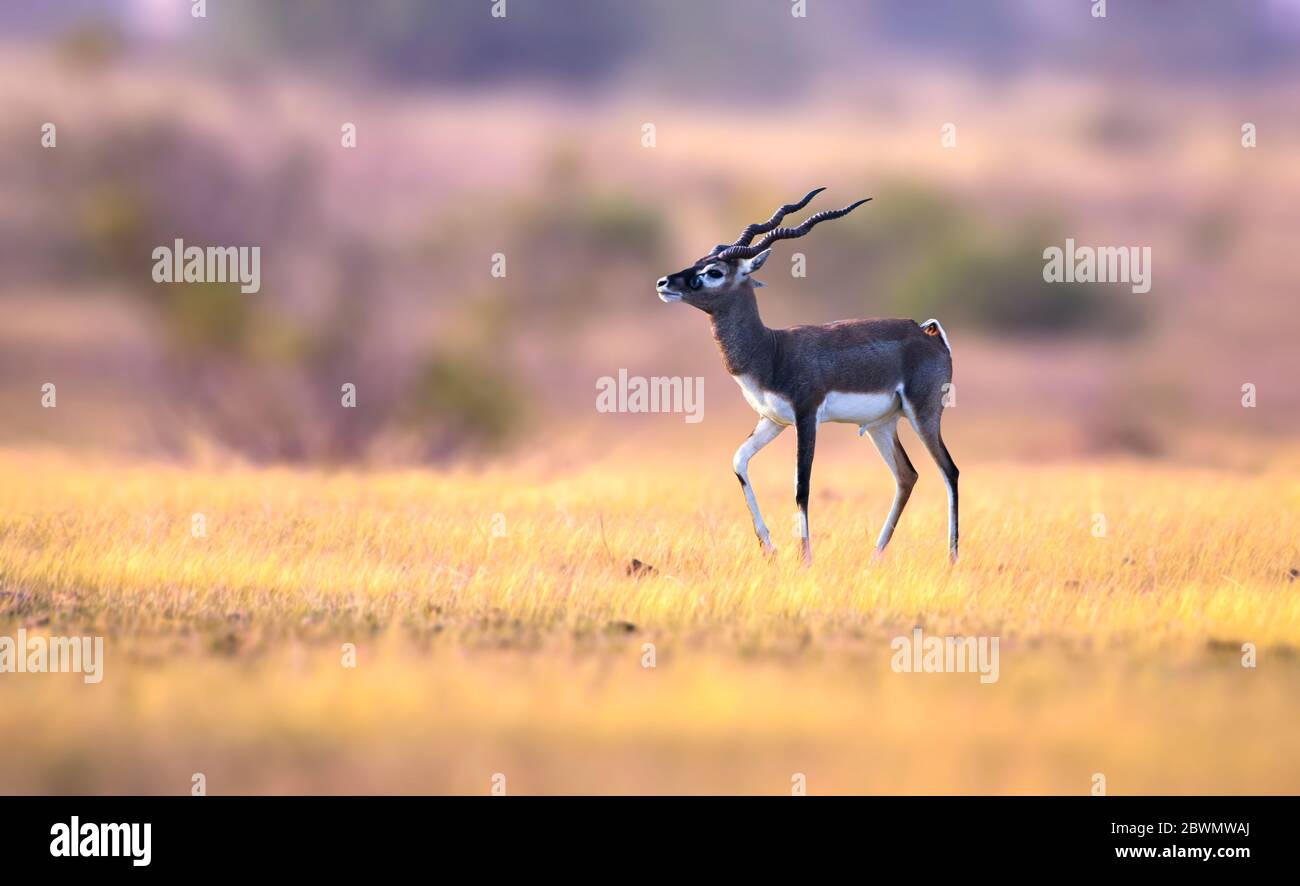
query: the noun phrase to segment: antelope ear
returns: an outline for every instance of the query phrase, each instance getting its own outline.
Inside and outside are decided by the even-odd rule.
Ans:
[[[772,252],[770,248],[749,259],[743,259],[740,266],[741,273],[747,276],[751,275],[759,270],[763,265]]]

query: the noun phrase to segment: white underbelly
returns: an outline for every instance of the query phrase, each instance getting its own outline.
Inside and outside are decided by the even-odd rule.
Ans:
[[[818,422],[838,422],[855,424],[861,426],[873,424],[896,413],[900,407],[896,392],[876,393],[833,392],[829,393],[820,406],[817,413]],[[761,416],[782,425],[792,425],[795,420],[793,405],[788,399],[779,394],[765,390],[758,385],[748,376],[733,376],[750,406]]]
[[[873,424],[893,414],[898,409],[898,398],[895,392],[876,393],[836,392],[831,391],[818,409],[818,422],[840,422],[861,425]]]

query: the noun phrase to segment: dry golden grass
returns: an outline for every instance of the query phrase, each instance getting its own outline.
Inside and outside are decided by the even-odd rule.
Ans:
[[[105,635],[105,681],[86,686],[77,675],[0,675],[0,791],[181,792],[203,771],[211,792],[485,792],[498,771],[513,792],[788,792],[793,773],[806,774],[810,792],[1087,792],[1093,772],[1106,773],[1111,792],[1300,791],[1300,591],[1296,475],[1279,467],[1250,475],[1140,462],[1082,462],[1032,466],[963,462],[963,561],[946,566],[942,488],[929,465],[884,563],[868,556],[891,490],[879,464],[819,457],[812,510],[816,563],[802,570],[789,531],[788,466],[776,457],[751,468],[782,555],[772,563],[759,556],[734,479],[701,460],[614,456],[580,470],[539,475],[535,468],[347,473],[74,462],[58,455],[13,450],[0,454],[0,629]],[[1001,680],[982,686],[974,674],[893,674],[889,641],[919,625],[932,634],[992,634],[1001,637]],[[1258,645],[1258,668],[1241,667],[1241,643]],[[356,643],[358,667],[341,667],[341,644]],[[654,564],[654,575],[629,577],[632,557]],[[191,536],[191,514],[206,516],[207,538]],[[1106,515],[1106,538],[1093,537],[1093,513]],[[642,667],[645,644],[654,643],[657,667]]]

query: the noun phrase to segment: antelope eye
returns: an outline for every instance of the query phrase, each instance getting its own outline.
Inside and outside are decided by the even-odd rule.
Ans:
[[[696,275],[691,278],[689,284],[692,289],[698,289],[702,286],[703,282],[700,276]]]
[[[716,279],[723,277],[725,275],[720,271],[715,269],[707,272],[707,276],[711,278]]]

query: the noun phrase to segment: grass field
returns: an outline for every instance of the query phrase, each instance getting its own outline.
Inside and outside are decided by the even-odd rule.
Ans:
[[[78,675],[0,674],[0,791],[185,793],[201,771],[211,792],[488,792],[498,772],[511,792],[788,792],[797,773],[811,792],[1087,792],[1101,772],[1110,792],[1300,792],[1300,594],[1296,471],[1286,462],[1248,474],[1132,460],[1023,464],[962,462],[962,561],[946,565],[943,489],[929,464],[884,562],[868,556],[892,489],[878,463],[818,458],[812,510],[815,564],[803,570],[791,534],[789,464],[756,459],[751,473],[781,553],[774,562],[760,557],[735,479],[711,462],[610,456],[587,467],[347,472],[182,467],[10,450],[0,453],[0,633],[103,634],[107,654],[103,683],[86,685]],[[985,686],[975,674],[897,674],[890,668],[890,641],[920,625],[928,634],[998,635],[1001,679]],[[1256,644],[1258,667],[1242,667],[1243,643]],[[356,667],[342,665],[346,643],[356,644]],[[194,514],[201,514],[207,537],[193,536]],[[655,570],[629,575],[633,557]]]

